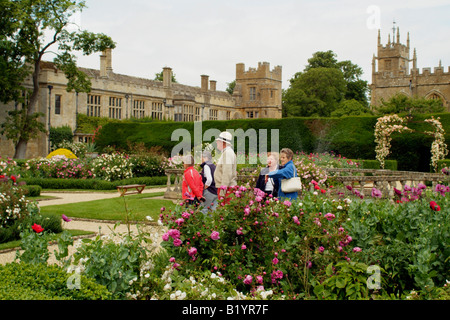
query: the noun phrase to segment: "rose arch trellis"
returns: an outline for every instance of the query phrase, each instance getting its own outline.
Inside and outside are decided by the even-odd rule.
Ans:
[[[395,114],[378,118],[376,126],[375,125],[376,158],[380,163],[381,168],[384,169],[386,157],[390,154],[391,140],[392,142],[391,134],[395,132],[413,132],[413,130],[404,125],[405,119]],[[423,120],[432,125],[435,131],[427,131],[423,133],[434,136],[434,141],[431,147],[431,164],[435,172],[437,172],[438,161],[444,159],[449,152],[446,145],[444,135],[445,132],[440,121],[439,116],[436,120],[432,115],[431,119]]]

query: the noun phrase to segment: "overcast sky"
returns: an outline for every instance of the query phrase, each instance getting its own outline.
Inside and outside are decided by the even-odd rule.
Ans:
[[[400,29],[402,43],[406,43],[407,32],[410,32],[411,46],[417,49],[419,68],[438,66],[441,59],[446,72],[450,63],[450,0],[370,0],[345,0],[341,1],[321,0],[310,1],[300,0],[97,0],[86,0],[87,6],[80,15],[73,18],[82,29],[104,33],[112,37],[117,46],[113,53],[113,71],[117,73],[151,79],[166,66],[171,67],[179,83],[194,86],[200,86],[202,74],[210,75],[210,80],[217,80],[217,90],[225,90],[227,84],[235,79],[236,63],[245,63],[246,69],[257,67],[258,62],[268,61],[272,68],[280,64],[283,69],[283,90],[289,87],[289,80],[297,71],[302,71],[314,52],[331,50],[335,52],[338,60],[350,60],[364,69],[363,78],[371,83],[371,59],[377,48],[377,28],[381,29],[382,43],[386,44],[394,22]],[[78,56],[78,66],[99,69],[99,53],[89,57]]]

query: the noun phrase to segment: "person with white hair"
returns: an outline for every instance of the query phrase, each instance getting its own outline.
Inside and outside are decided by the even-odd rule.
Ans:
[[[200,173],[204,185],[203,196],[205,201],[200,204],[202,208],[201,212],[205,214],[209,211],[214,211],[217,205],[217,189],[214,178],[214,174],[216,169],[216,165],[212,161],[212,157],[211,152],[205,150],[202,153],[202,164],[199,166],[203,169]]]
[[[232,134],[228,132],[222,132],[216,140],[218,150],[221,151],[221,155],[217,163],[216,169],[214,174],[215,184],[218,189],[219,187],[219,198],[227,196],[229,192],[229,188],[237,185],[237,160],[236,155],[232,147]]]

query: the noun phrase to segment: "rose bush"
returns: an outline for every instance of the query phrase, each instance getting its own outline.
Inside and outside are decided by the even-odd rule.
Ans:
[[[171,257],[173,267],[180,270],[208,270],[212,272],[219,272],[229,281],[235,285],[238,291],[249,292],[261,286],[267,289],[272,289],[277,293],[285,293],[293,297],[300,293],[308,295],[312,283],[326,276],[324,269],[330,262],[347,261],[353,253],[352,238],[343,227],[346,216],[347,203],[343,200],[331,200],[321,194],[306,193],[303,201],[294,203],[274,198],[262,202],[263,197],[261,191],[237,185],[234,190],[230,203],[226,205],[222,200],[218,208],[213,214],[205,216],[197,211],[180,205],[172,212],[161,212],[161,222],[168,227],[168,232],[162,236],[163,246]]]

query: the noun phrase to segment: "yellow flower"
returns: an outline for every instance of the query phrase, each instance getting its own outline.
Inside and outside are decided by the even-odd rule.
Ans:
[[[76,155],[71,151],[67,149],[61,149],[63,148],[59,149],[58,149],[49,154],[49,155],[45,158],[50,159],[55,156],[64,156],[68,159],[77,159]]]

